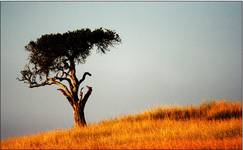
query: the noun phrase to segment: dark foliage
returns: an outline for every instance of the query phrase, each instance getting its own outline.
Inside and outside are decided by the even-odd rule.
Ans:
[[[66,77],[70,68],[71,63],[85,63],[87,57],[91,54],[91,50],[95,47],[97,48],[97,52],[106,53],[106,51],[109,51],[109,46],[113,46],[116,44],[122,42],[119,36],[116,32],[106,29],[100,28],[93,31],[87,28],[82,30],[71,31],[61,34],[60,33],[54,34],[47,34],[42,36],[35,41],[30,41],[25,48],[30,53],[29,58],[29,63],[21,73],[22,75],[22,80],[30,84],[30,87],[40,83],[40,81],[46,81],[48,77],[53,76],[53,73],[59,73],[55,76]]]

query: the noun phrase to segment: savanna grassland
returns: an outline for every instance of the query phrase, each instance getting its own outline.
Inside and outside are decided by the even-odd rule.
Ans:
[[[91,124],[84,128],[80,129],[61,129],[53,131],[40,133],[35,135],[11,138],[1,141],[1,148],[6,149],[28,148],[29,149],[52,149],[56,148],[63,149],[69,149],[73,148],[78,149],[99,149],[97,148],[104,149],[150,149],[154,148],[163,149],[242,149],[242,102],[228,102],[220,100],[208,103],[204,103],[198,106],[176,107],[163,107],[151,109],[139,114],[126,116],[104,121],[97,124]]]

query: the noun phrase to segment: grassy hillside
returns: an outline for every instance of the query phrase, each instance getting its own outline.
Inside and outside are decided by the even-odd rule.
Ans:
[[[80,129],[68,129],[52,131],[38,134],[30,136],[26,136],[8,139],[1,142],[1,148],[7,148],[11,149],[16,148],[78,148],[91,148],[95,149],[99,148],[106,149],[123,148],[130,149],[138,148],[143,149],[147,148],[172,149],[209,149],[242,149],[242,104],[238,102],[232,102],[216,101],[209,103],[202,104],[199,106],[161,108],[153,109],[140,114],[127,116],[102,122],[98,124],[88,125],[90,126]]]

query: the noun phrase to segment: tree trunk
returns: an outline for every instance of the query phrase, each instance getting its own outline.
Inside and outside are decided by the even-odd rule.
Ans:
[[[74,111],[74,115],[75,127],[82,127],[86,126],[86,124],[84,112],[84,107],[78,106],[76,106],[73,111]]]
[[[92,92],[92,87],[88,86],[86,86],[88,89],[87,93],[86,93],[83,98],[83,93],[81,89],[80,94],[80,98],[78,101],[77,99],[75,104],[74,102],[73,108],[74,114],[75,127],[82,127],[86,126],[86,122],[84,113],[84,109],[87,101]],[[72,100],[74,101],[76,100],[74,100]]]

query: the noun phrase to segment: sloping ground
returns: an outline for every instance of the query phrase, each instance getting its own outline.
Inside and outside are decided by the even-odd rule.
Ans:
[[[51,149],[56,148],[77,148],[91,148],[95,149],[99,148],[106,149],[113,149],[117,148],[128,149],[140,148],[141,149],[149,148],[170,149],[236,149],[242,149],[242,104],[238,102],[232,102],[216,101],[211,103],[203,104],[197,107],[182,107],[160,108],[154,109],[140,114],[123,117],[112,120],[104,121],[98,124],[91,125],[85,128],[79,129],[71,129],[59,130],[37,134],[32,136],[28,136],[13,138],[7,140],[1,141],[1,148],[10,148],[8,149],[25,148],[47,148]]]

